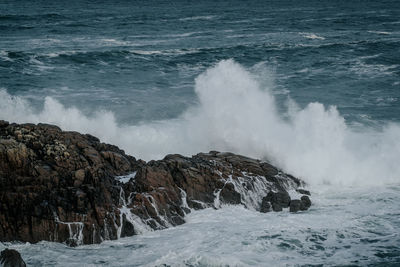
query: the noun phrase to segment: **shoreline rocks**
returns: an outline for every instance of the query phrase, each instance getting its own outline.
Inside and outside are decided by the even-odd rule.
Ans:
[[[288,207],[292,211],[306,210],[312,205],[302,181],[281,171],[269,163],[230,153],[224,153],[213,151],[188,157],[175,154],[166,156],[163,160],[144,162],[126,154],[116,146],[101,143],[96,137],[75,132],[62,131],[56,126],[44,124],[11,124],[0,120],[0,241],[17,241],[36,242],[44,240],[66,243],[71,246],[96,243],[136,234],[146,231],[161,229],[185,223],[185,215],[194,210],[212,207],[219,208],[223,205],[242,205],[247,208],[263,212],[278,211]],[[294,190],[303,195],[300,200],[291,200],[287,190]]]
[[[6,267],[26,267],[26,264],[22,258],[19,252],[13,249],[4,249],[0,254],[0,262],[1,266]]]

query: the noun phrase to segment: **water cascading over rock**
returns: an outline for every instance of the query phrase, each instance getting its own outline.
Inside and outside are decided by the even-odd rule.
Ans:
[[[198,154],[189,158],[179,155],[168,155],[162,160],[145,162],[128,155],[115,146],[102,143],[95,137],[74,132],[65,132],[55,126],[42,124],[11,124],[0,120],[0,241],[11,241],[15,240],[33,242],[44,240],[66,243],[71,246],[90,244],[183,224],[186,215],[194,210],[208,208],[219,208],[224,204],[243,205],[250,209],[263,212],[278,211],[288,207],[292,211],[307,210],[311,204],[302,181],[281,171],[269,163],[234,154],[214,151]],[[298,200],[291,200],[288,191],[298,191],[302,197]]]

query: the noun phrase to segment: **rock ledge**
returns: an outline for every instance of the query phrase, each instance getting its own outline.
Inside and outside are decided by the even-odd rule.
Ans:
[[[304,183],[300,180],[283,172],[266,162],[234,154],[214,151],[207,153],[200,153],[190,158],[179,155],[168,155],[163,160],[144,162],[126,154],[116,146],[102,143],[95,137],[74,132],[61,131],[57,126],[42,124],[11,124],[0,120],[0,241],[14,241],[37,242],[43,240],[63,242],[71,246],[90,244],[132,235],[151,230],[162,229],[184,223],[186,214],[194,210],[211,207],[219,208],[223,205],[243,205],[247,208],[263,212],[278,211],[288,207],[293,212],[308,209],[311,205],[308,191],[303,189]],[[288,190],[295,190],[304,196],[297,200],[290,200]]]

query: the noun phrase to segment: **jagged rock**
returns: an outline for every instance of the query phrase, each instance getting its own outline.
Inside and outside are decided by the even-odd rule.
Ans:
[[[6,249],[2,251],[0,255],[0,264],[4,267],[25,267],[26,265],[19,252],[13,249]],[[0,124],[1,126],[1,122],[0,120]]]
[[[15,240],[33,242],[43,240],[63,242],[71,246],[85,244],[98,243],[104,240],[133,235],[149,229],[160,229],[185,223],[185,215],[193,210],[210,207],[218,208],[223,204],[240,204],[251,209],[266,212],[272,209],[277,211],[289,206],[290,198],[286,190],[295,189],[305,185],[302,181],[283,172],[266,162],[230,153],[224,153],[213,151],[189,157],[175,154],[166,156],[163,160],[144,162],[128,155],[115,146],[102,143],[95,137],[74,132],[64,132],[55,126],[43,124],[10,124],[0,120],[0,241],[11,241]],[[129,175],[130,179],[125,179],[123,184],[117,176]],[[305,207],[311,204],[306,198],[302,199]]]
[[[115,217],[118,225],[118,210],[115,206],[119,199],[119,187],[113,176],[124,174],[136,170],[141,163],[114,146],[103,144],[95,137],[74,132],[63,132],[56,126],[41,124],[37,125],[29,124],[9,124],[2,121],[0,125],[0,241],[11,241],[16,240],[32,242],[43,240],[66,242],[72,245],[86,243],[99,243],[107,234],[109,238],[114,239],[118,237],[114,225]],[[122,161],[130,166],[120,169],[114,167],[122,165],[118,161]],[[103,157],[104,154],[118,155],[118,157]]]

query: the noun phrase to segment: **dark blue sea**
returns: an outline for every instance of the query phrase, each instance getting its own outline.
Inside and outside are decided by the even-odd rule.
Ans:
[[[313,194],[313,206],[307,213],[262,214],[239,207],[228,206],[218,210],[205,210],[192,213],[184,225],[100,244],[70,248],[63,244],[44,242],[37,244],[0,243],[0,247],[16,247],[30,266],[216,266],[400,266],[400,1],[327,1],[241,1],[237,0],[219,1],[22,1],[0,0],[0,119],[15,122],[52,123],[64,129],[93,134],[105,142],[117,145],[133,156],[146,160],[159,159],[170,153],[189,155],[211,150],[229,151],[267,160],[307,182]]]

